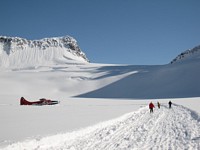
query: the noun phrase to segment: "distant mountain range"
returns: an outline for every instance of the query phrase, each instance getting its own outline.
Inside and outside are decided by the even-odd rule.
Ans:
[[[89,62],[89,61],[86,56],[81,50],[78,45],[76,40],[73,38],[69,36],[59,37],[50,38],[46,38],[39,40],[29,40],[22,38],[16,37],[12,37],[0,36],[0,67],[20,67],[27,66],[42,65],[50,63],[58,63],[67,61],[74,60],[82,62]]]
[[[72,37],[68,36],[60,37],[46,38],[39,40],[29,40],[22,38],[16,37],[12,37],[0,36],[0,67],[5,67],[5,68],[9,67],[20,68],[34,66],[34,67],[42,65],[54,64],[67,63],[79,62],[88,63],[89,61],[85,54],[80,48],[78,45],[76,40]],[[172,64],[187,60],[200,58],[200,46],[198,46],[191,49],[187,50],[179,55],[174,59],[169,63]]]

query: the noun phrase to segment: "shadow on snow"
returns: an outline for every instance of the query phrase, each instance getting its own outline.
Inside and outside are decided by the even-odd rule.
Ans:
[[[98,72],[107,71],[110,73],[95,79],[103,78],[115,75],[117,75],[133,71],[138,71],[138,73],[130,75],[120,80],[110,84],[106,86],[96,90],[76,96],[76,97],[93,98],[114,98],[141,99],[176,98],[200,97],[200,82],[199,78],[200,74],[200,70],[198,69],[200,66],[199,60],[195,62],[188,63],[186,64],[182,63],[182,64],[171,65],[171,64],[159,66],[111,66],[103,67],[99,68]]]

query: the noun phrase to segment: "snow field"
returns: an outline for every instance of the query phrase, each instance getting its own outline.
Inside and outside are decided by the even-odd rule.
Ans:
[[[200,82],[199,78],[200,74],[199,66],[200,66],[199,53],[195,53],[193,57],[187,59],[173,64],[150,66],[120,65],[84,63],[82,58],[70,53],[59,46],[57,48],[49,47],[45,49],[27,48],[10,53],[9,47],[4,47],[4,52],[0,50],[0,89],[0,149],[17,150],[66,150],[123,150],[135,149],[138,150],[154,149],[181,150],[185,149],[200,150],[200,114]],[[60,101],[60,105],[39,107],[27,106],[19,106],[19,100],[21,96],[33,101],[43,97]],[[147,106],[150,101],[159,101],[162,105],[161,109],[156,108],[153,114],[150,114]],[[170,99],[175,104],[172,109],[168,109],[167,103]],[[0,49],[3,49],[0,43]]]
[[[60,150],[64,149],[75,150],[105,150],[116,149],[120,150],[125,149],[138,149],[142,150],[151,149],[174,149],[179,150],[187,149],[196,150],[200,149],[200,116],[195,112],[189,109],[179,105],[174,104],[171,110],[166,105],[162,105],[160,109],[154,109],[154,113],[150,114],[148,107],[143,107],[136,111],[122,116],[122,117],[108,121],[77,131],[69,133],[59,134],[52,136],[30,140],[22,142],[15,143],[2,149],[5,150],[31,149],[38,150]]]

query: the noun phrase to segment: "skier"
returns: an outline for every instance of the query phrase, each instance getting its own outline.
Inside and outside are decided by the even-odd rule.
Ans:
[[[153,108],[155,107],[153,103],[151,102],[149,105],[150,113],[153,113]]]
[[[161,103],[157,102],[157,105],[160,110],[160,104]]]
[[[171,108],[172,102],[170,100],[169,102],[168,105],[169,103],[169,108]]]

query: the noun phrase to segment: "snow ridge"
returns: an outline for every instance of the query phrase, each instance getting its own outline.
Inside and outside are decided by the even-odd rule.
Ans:
[[[24,64],[29,65],[37,65],[45,63],[47,61],[53,62],[56,60],[78,60],[84,62],[89,62],[89,61],[86,56],[81,50],[78,45],[76,40],[73,38],[69,36],[59,37],[50,38],[46,38],[39,40],[29,40],[17,37],[12,37],[0,36],[0,66],[2,67],[15,66],[24,66]]]
[[[168,107],[164,105],[161,106],[161,109],[155,109],[154,113],[150,114],[148,107],[144,107],[135,112],[130,113],[123,116],[117,119],[98,124],[92,127],[70,133],[60,134],[54,136],[38,139],[31,140],[13,144],[6,147],[4,149],[14,150],[21,149],[36,149],[40,150],[47,149],[70,149],[94,150],[92,149],[98,150],[105,149],[103,150],[114,149],[138,149],[142,150],[151,149],[200,149],[200,119],[199,114],[189,109],[179,105],[174,104],[172,109],[168,109]]]
[[[180,54],[174,59],[169,63],[173,64],[177,62],[180,62],[182,60],[187,60],[193,58],[193,59],[196,58],[200,58],[200,45],[198,46],[197,46],[192,49],[187,50],[184,52],[183,52]]]

